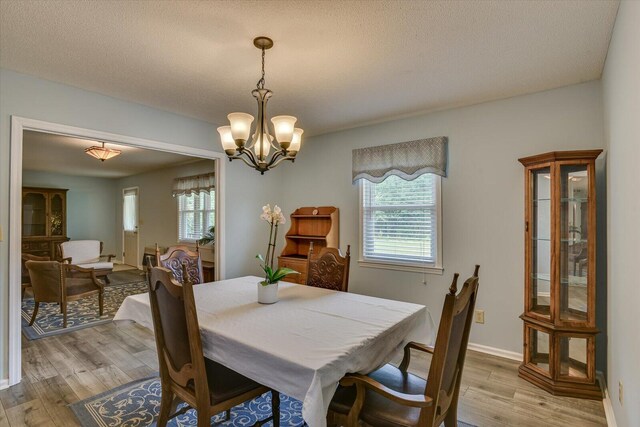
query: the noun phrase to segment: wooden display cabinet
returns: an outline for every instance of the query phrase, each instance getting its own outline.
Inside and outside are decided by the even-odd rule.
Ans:
[[[38,256],[48,256],[52,259],[56,259],[56,248],[59,243],[70,240],[66,235],[66,199],[67,189],[23,187],[22,194],[22,252]]]
[[[293,274],[288,276],[283,280],[301,284],[305,284],[307,275],[307,259],[310,245],[313,241],[314,251],[324,247],[339,247],[339,211],[337,207],[328,207],[300,207],[291,214],[291,226],[285,237],[286,244],[281,254],[278,258],[278,266],[290,268],[302,273],[298,275]]]
[[[556,395],[597,399],[601,399],[601,391],[595,378],[595,337],[597,333],[595,314],[596,282],[596,219],[595,160],[603,150],[554,152],[518,159],[525,167],[525,308],[521,318],[524,322],[524,360],[519,369],[519,376]]]

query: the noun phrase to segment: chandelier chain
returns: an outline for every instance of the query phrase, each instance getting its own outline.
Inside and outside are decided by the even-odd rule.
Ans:
[[[265,83],[265,48],[262,48],[262,69],[261,77],[257,84],[257,88],[260,89],[264,89]]]

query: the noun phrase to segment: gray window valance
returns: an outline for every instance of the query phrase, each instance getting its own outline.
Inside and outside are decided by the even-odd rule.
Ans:
[[[446,176],[447,162],[447,137],[435,137],[425,139],[380,146],[361,148],[352,151],[352,175],[353,183],[360,179],[364,179],[378,184],[392,174],[406,180],[412,180],[426,173],[432,173],[442,176]]]
[[[177,178],[174,181],[172,193],[174,197],[181,195],[199,194],[202,190],[208,192],[215,189],[215,173],[208,173],[210,174],[197,175],[185,177]]]

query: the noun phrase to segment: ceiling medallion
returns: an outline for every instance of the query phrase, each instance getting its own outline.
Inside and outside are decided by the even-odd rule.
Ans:
[[[232,113],[227,116],[230,122],[230,126],[222,126],[218,128],[222,146],[230,161],[240,159],[249,166],[256,169],[262,174],[266,171],[274,168],[285,160],[294,161],[297,154],[300,149],[303,130],[299,128],[294,128],[297,118],[292,116],[280,115],[272,118],[273,132],[270,131],[266,113],[266,105],[268,100],[272,95],[272,91],[265,88],[265,51],[273,46],[273,42],[270,38],[262,36],[254,39],[254,46],[262,51],[262,74],[252,94],[256,99],[258,104],[258,113],[255,131],[251,135],[251,125],[255,118],[249,114],[238,112]],[[275,151],[269,158],[269,154],[272,146]]]

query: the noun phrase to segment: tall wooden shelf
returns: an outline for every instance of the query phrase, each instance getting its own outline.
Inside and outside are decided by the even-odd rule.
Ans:
[[[300,207],[291,214],[291,223],[290,228],[285,237],[286,244],[278,260],[279,267],[286,267],[291,268],[301,273],[300,275],[289,275],[285,280],[302,284],[306,283],[307,269],[307,260],[310,244],[313,243],[314,248],[327,247],[339,247],[339,212],[338,208],[330,206],[322,207]]]
[[[56,259],[56,248],[59,243],[70,240],[66,235],[66,207],[67,189],[23,187],[22,192],[22,252],[38,256],[48,256],[52,259]]]
[[[518,159],[525,167],[525,312],[520,316],[524,323],[524,360],[519,369],[519,376],[556,395],[597,399],[601,399],[601,391],[596,382],[595,369],[595,338],[598,332],[595,316],[596,281],[596,216],[595,161],[602,150],[554,152]]]

